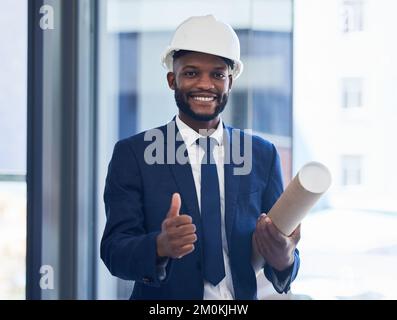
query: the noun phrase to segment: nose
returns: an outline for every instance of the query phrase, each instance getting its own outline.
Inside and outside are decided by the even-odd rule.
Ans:
[[[208,90],[216,88],[212,80],[210,75],[205,73],[202,73],[200,77],[198,82],[197,87],[202,90]]]

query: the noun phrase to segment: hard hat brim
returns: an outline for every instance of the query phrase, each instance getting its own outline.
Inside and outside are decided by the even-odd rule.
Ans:
[[[184,50],[190,50],[188,49],[176,48],[169,46],[168,46],[161,57],[161,62],[164,68],[171,72],[173,72],[173,54],[175,51]],[[218,55],[214,53],[203,52],[195,50],[193,51],[203,53],[210,54],[220,56],[231,60],[234,62],[234,66],[232,70],[232,73],[233,79],[237,79],[241,74],[243,70],[244,66],[240,59],[239,60],[233,59],[229,57],[225,57],[222,55]]]

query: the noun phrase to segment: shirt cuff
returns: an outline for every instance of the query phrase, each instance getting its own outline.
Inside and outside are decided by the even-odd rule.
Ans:
[[[169,260],[169,258],[167,257],[159,257],[157,258],[156,269],[159,281],[163,281],[166,277],[166,268],[168,264]]]
[[[278,293],[286,293],[290,290],[290,286],[292,274],[294,266],[294,262],[291,266],[282,271],[278,271],[269,265],[266,266],[266,269],[270,269],[269,271],[271,279],[270,279],[275,289]]]

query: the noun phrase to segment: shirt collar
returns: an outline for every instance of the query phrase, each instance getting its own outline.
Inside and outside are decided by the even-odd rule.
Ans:
[[[186,124],[179,118],[178,114],[176,117],[176,124],[186,146],[189,147],[196,142],[197,138],[201,138],[205,136],[201,135]],[[223,122],[221,118],[220,119],[217,129],[209,136],[216,140],[220,146],[223,144]]]

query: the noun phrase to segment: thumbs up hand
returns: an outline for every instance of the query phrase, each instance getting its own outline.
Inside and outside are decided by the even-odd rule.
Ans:
[[[174,193],[172,197],[170,207],[166,217],[162,223],[162,229],[156,240],[157,244],[157,255],[160,257],[181,258],[194,250],[194,244],[197,239],[195,232],[196,228],[192,221],[191,215],[180,215],[181,199],[179,193]]]

